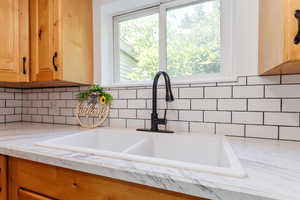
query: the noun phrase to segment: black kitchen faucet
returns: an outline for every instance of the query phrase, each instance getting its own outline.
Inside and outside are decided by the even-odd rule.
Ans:
[[[151,128],[149,129],[137,129],[137,131],[157,132],[166,133],[175,133],[172,131],[159,129],[159,125],[166,125],[167,123],[166,115],[167,113],[167,109],[165,109],[164,116],[163,120],[158,117],[157,108],[157,94],[158,80],[162,74],[165,80],[166,94],[166,102],[170,102],[174,101],[173,93],[172,92],[170,78],[168,74],[164,71],[161,71],[157,73],[154,79],[152,91],[153,92],[152,97],[152,105],[151,124]]]

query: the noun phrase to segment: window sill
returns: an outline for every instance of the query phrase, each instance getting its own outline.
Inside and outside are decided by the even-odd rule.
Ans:
[[[198,79],[184,79],[186,80],[180,79],[171,79],[171,82],[172,86],[188,85],[199,84],[221,83],[228,82],[236,82],[238,77],[236,76],[232,76],[228,77],[222,77],[204,78],[200,80]],[[138,82],[133,82],[106,84],[102,84],[102,87],[107,88],[115,88],[134,87],[152,87],[153,81],[142,81]],[[164,83],[163,80],[162,83]]]

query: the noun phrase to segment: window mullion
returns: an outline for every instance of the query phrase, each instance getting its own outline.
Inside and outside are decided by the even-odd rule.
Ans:
[[[115,18],[113,24],[113,33],[114,37],[113,42],[114,49],[113,56],[114,54],[113,67],[113,74],[112,79],[113,77],[113,82],[115,83],[120,81],[120,40],[119,42],[120,35],[119,22],[119,18]]]
[[[164,6],[160,6],[159,29],[159,49],[160,57],[159,55],[160,63],[160,70],[162,70],[166,71],[167,69],[167,18],[166,9]]]

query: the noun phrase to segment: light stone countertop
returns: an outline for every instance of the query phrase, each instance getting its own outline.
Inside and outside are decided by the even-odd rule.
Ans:
[[[214,200],[265,200],[269,199],[286,200],[300,200],[300,143],[280,141],[236,138],[228,138],[242,165],[248,174],[248,178],[235,178],[177,169],[156,166],[152,165],[102,157],[89,154],[77,153],[66,151],[50,149],[34,145],[35,143],[58,137],[76,133],[87,130],[79,127],[73,126],[42,124],[24,123],[0,124],[0,154],[21,158],[66,168],[136,183],[187,194],[206,198]]]

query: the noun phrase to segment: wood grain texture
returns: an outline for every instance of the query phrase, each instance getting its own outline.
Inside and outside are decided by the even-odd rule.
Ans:
[[[27,198],[20,198],[19,189],[27,190],[45,197],[63,200],[141,200],[203,200],[202,198],[194,197],[173,192],[153,188],[145,186],[126,182],[104,177],[89,174],[48,165],[14,158],[9,158],[9,174],[10,186],[9,188],[10,200],[30,200]],[[37,200],[33,198],[32,200]]]
[[[259,26],[260,30],[259,34],[260,38],[259,45],[259,73],[264,75],[277,74],[291,74],[300,73],[300,45],[294,45],[294,38],[298,30],[298,22],[294,15],[296,10],[300,8],[300,0],[260,0],[260,24]]]
[[[31,38],[32,81],[47,81],[56,80],[74,82],[85,84],[89,84],[93,83],[93,52],[92,7],[92,0],[30,0],[31,26]],[[57,56],[55,60],[58,69],[56,72],[53,63],[53,57],[56,52]]]
[[[0,54],[0,80],[7,82],[25,82],[29,80],[29,74],[23,74],[23,63],[22,58],[26,56],[27,62],[24,64],[28,72],[29,64],[29,14],[28,9],[29,7],[28,0],[0,0],[0,39],[1,43]]]
[[[91,84],[93,83],[93,15],[92,0],[58,0],[60,14],[59,12],[60,25],[59,23],[61,45],[59,50],[62,52],[61,63],[63,66],[63,77],[65,81],[78,82],[78,83]]]
[[[21,200],[54,200],[53,198],[49,198],[35,193],[30,191],[25,190],[21,188],[21,189],[18,190],[18,199]]]
[[[52,58],[57,50],[58,51],[55,47],[58,42],[58,33],[54,31],[54,21],[57,17],[54,11],[56,9],[53,0],[30,0],[30,11],[31,33],[31,81],[49,81],[53,80],[58,79],[59,74],[54,69],[52,62]]]
[[[8,185],[7,181],[8,183],[7,170],[8,172],[7,167],[7,157],[1,155],[0,158],[0,189],[1,187],[0,196],[0,200],[7,200],[8,194]]]

